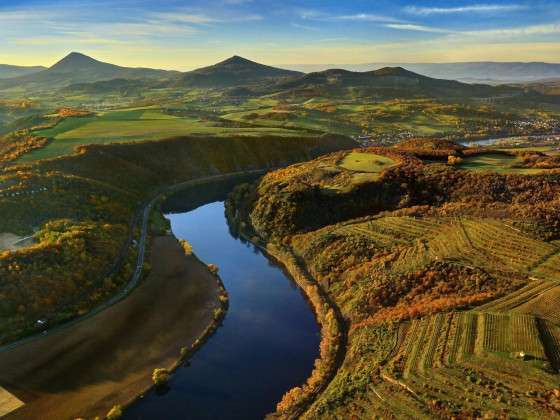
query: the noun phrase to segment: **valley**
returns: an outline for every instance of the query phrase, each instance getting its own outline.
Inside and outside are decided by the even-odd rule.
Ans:
[[[560,100],[551,83],[474,84],[425,76],[399,66],[354,71],[335,69],[306,73],[261,64],[238,56],[187,72],[118,66],[74,52],[49,67],[0,68],[0,383],[0,418],[183,418],[186,412],[197,418],[510,418],[559,417],[560,326],[555,308],[559,290]],[[155,369],[162,369],[165,384],[155,383]]]
[[[31,160],[70,154],[76,146],[86,144],[152,140],[183,135],[277,135],[333,133],[354,137],[371,145],[388,145],[417,136],[442,137],[459,140],[501,136],[547,134],[558,131],[557,119],[560,114],[560,105],[556,96],[512,85],[472,85],[449,80],[433,79],[396,67],[367,72],[336,70],[305,74],[270,67],[236,56],[212,66],[185,73],[125,68],[101,62],[79,53],[72,53],[48,69],[0,82],[0,133],[20,130],[26,135],[49,139],[50,143],[43,151],[36,150],[24,159]],[[69,114],[58,116],[58,110],[67,108],[89,113],[87,118]]]

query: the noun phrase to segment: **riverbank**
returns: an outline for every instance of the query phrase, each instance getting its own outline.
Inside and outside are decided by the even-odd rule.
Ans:
[[[237,190],[231,193],[226,204],[226,216],[232,229],[241,237],[260,249],[270,259],[282,266],[291,278],[303,292],[315,314],[315,318],[320,327],[321,340],[319,346],[320,353],[314,364],[314,369],[303,384],[292,388],[286,392],[277,404],[276,411],[267,415],[268,419],[289,419],[302,417],[311,407],[318,397],[327,387],[336,375],[344,360],[346,354],[347,338],[347,327],[346,322],[340,310],[316,280],[309,272],[304,262],[296,256],[288,246],[267,240],[260,236],[251,224],[251,219],[248,214],[248,209],[243,201],[246,189],[241,185]]]
[[[344,320],[338,308],[328,297],[321,287],[296,258],[291,252],[271,244],[267,244],[266,249],[267,253],[286,268],[292,278],[304,291],[313,308],[321,328],[320,357],[316,360],[313,371],[306,383],[299,387],[294,387],[284,395],[283,399],[278,403],[276,413],[271,414],[270,418],[280,418],[284,419],[298,418],[304,415],[316,399],[329,384],[335,376],[345,357],[346,349],[346,328]]]
[[[281,246],[270,243],[260,243],[245,236],[267,256],[285,269],[293,281],[301,288],[314,312],[317,321],[321,329],[320,355],[315,361],[313,370],[305,383],[300,386],[296,386],[285,393],[282,400],[278,402],[275,412],[267,415],[267,419],[287,419],[300,418],[311,406],[315,400],[328,385],[335,376],[344,359],[346,351],[346,327],[342,315],[338,309],[308,272],[290,251]]]
[[[201,337],[208,335],[210,326],[217,324],[214,310],[221,306],[218,300],[221,290],[215,276],[193,255],[187,255],[173,236],[154,237],[150,258],[152,269],[145,281],[139,285],[133,294],[102,312],[73,326],[0,355],[0,381],[7,390],[26,404],[9,415],[7,419],[25,419],[29,418],[56,419],[103,416],[116,404],[125,405],[151,386],[152,369],[161,367],[174,368],[181,357],[181,348],[194,349],[202,342]]]

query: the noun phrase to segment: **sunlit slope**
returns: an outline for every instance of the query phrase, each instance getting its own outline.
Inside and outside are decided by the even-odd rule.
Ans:
[[[247,135],[251,136],[262,135],[273,135],[286,136],[301,135],[301,133],[293,130],[278,128],[234,128],[192,117],[183,117],[166,114],[158,106],[135,109],[127,109],[103,112],[93,116],[66,118],[52,128],[37,130],[34,134],[52,139],[51,143],[43,149],[25,155],[20,161],[24,162],[60,156],[72,153],[77,146],[89,144],[100,144],[138,142],[188,135],[210,136]]]

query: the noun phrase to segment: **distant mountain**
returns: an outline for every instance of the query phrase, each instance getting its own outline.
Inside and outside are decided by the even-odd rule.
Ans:
[[[270,81],[275,81],[300,76],[304,73],[272,67],[260,64],[238,56],[234,56],[226,60],[213,65],[185,73],[179,77],[176,83],[182,86],[192,87],[215,88],[221,88],[257,84]]]
[[[381,68],[399,66],[430,77],[457,80],[472,83],[472,82],[498,84],[503,83],[513,83],[531,81],[542,79],[560,77],[560,64],[539,62],[458,62],[454,63],[377,63],[325,65],[289,65],[285,67],[308,72],[315,72],[322,71],[332,68],[341,68],[346,70],[363,72]]]
[[[435,79],[412,72],[401,67],[385,67],[377,70],[365,72],[356,72],[340,69],[332,69],[320,72],[309,73],[297,79],[280,84],[277,88],[284,91],[283,95],[298,94],[316,96],[324,95],[329,96],[350,94],[355,96],[404,97],[424,96],[431,97],[450,96],[448,97],[468,96],[472,97],[481,96],[521,93],[521,89],[507,86],[494,87],[486,85],[472,85],[453,80]]]
[[[30,67],[9,65],[0,64],[0,79],[11,78],[36,73],[40,71],[47,69],[41,66],[34,66]]]
[[[447,63],[433,64],[425,63],[407,64],[403,66],[410,70],[433,77],[440,78],[460,80],[470,82],[496,82],[506,83],[528,81],[556,77],[560,77],[560,64],[547,63],[541,62],[465,62],[463,63]]]
[[[78,83],[88,83],[119,78],[124,79],[167,78],[178,74],[178,72],[174,72],[144,68],[133,68],[123,67],[99,61],[80,53],[73,52],[49,68],[36,73],[0,81],[0,88],[6,88],[16,86],[22,86],[28,88],[58,88]]]

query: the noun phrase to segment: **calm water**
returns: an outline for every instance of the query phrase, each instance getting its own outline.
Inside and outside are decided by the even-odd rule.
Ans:
[[[301,293],[284,273],[259,252],[231,236],[225,219],[223,202],[214,202],[185,213],[168,215],[175,236],[189,240],[197,256],[205,262],[217,264],[230,297],[230,307],[222,328],[191,358],[191,365],[179,369],[170,382],[170,390],[163,396],[152,392],[126,412],[125,419],[260,419],[273,410],[284,392],[296,385],[302,384],[311,372],[314,359],[318,356],[319,330],[312,312]]]

